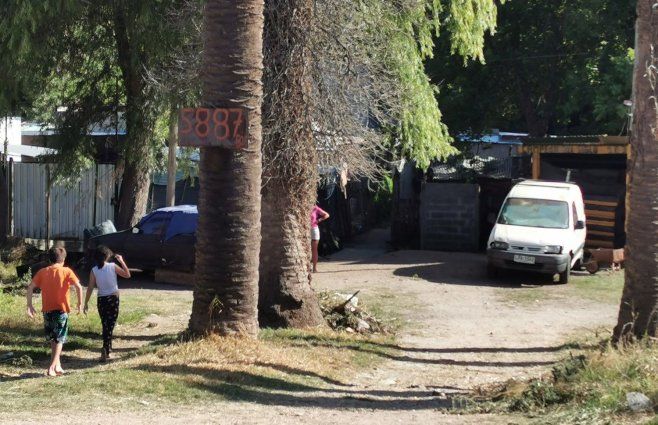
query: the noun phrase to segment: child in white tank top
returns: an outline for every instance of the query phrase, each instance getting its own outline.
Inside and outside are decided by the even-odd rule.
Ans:
[[[102,328],[103,348],[101,354],[101,361],[108,361],[112,348],[112,336],[119,312],[119,292],[117,279],[117,275],[126,278],[130,278],[130,272],[123,259],[120,255],[114,255],[108,247],[100,245],[96,250],[94,254],[94,261],[95,265],[90,272],[89,283],[86,294],[84,309],[85,315],[88,310],[88,303],[95,286],[98,290],[97,305],[102,324]],[[109,261],[113,256],[119,264],[119,265]]]

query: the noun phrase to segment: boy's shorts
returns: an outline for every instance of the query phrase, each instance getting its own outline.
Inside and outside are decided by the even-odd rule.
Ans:
[[[65,343],[68,335],[68,313],[60,311],[43,312],[44,324],[44,328],[47,341],[54,341],[58,343]]]

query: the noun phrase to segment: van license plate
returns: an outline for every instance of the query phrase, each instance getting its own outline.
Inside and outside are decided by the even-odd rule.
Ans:
[[[531,256],[519,255],[514,255],[514,262],[522,263],[527,264],[535,264],[535,257]]]

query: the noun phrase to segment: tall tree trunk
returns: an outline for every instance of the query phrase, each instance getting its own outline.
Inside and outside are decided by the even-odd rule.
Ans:
[[[318,326],[325,324],[316,295],[310,285],[310,224],[309,213],[312,203],[297,199],[295,206],[303,205],[304,208],[293,207],[290,201],[296,197],[289,193],[289,189],[271,181],[263,190],[262,238],[260,266],[259,305],[259,322],[262,327],[289,327],[300,328]]]
[[[136,224],[146,211],[151,178],[151,170],[154,152],[152,141],[155,118],[153,112],[149,108],[149,103],[144,98],[145,85],[143,79],[142,70],[133,60],[133,47],[131,43],[130,32],[126,20],[126,4],[118,2],[113,4],[114,10],[115,41],[117,45],[118,63],[121,70],[126,92],[126,108],[125,115],[127,139],[127,144],[123,150],[124,169],[121,181],[117,225],[118,229],[126,229]]]
[[[299,328],[323,325],[324,322],[317,298],[310,285],[310,210],[316,195],[318,157],[312,132],[309,101],[312,96],[309,63],[311,53],[307,45],[313,23],[313,0],[266,0],[266,30],[264,41],[266,68],[265,79],[268,92],[263,106],[266,131],[263,151],[265,164],[262,207],[263,240],[261,246],[259,296],[259,322],[262,327],[294,327]]]
[[[261,133],[263,4],[263,0],[207,0],[204,10],[204,46],[202,72],[203,105],[210,107],[245,107],[248,111],[248,148],[242,151],[206,147],[201,149],[199,215],[197,236],[194,299],[189,328],[194,333],[216,332],[220,334],[241,334],[251,336],[257,335],[258,268],[260,245]]]
[[[619,341],[634,336],[640,338],[646,335],[656,336],[658,300],[658,133],[658,109],[656,103],[658,76],[656,69],[658,65],[658,53],[654,50],[658,45],[658,11],[653,8],[655,0],[638,0],[637,6],[635,60],[633,84],[633,112],[631,132],[631,156],[628,163],[629,171],[629,200],[627,212],[627,235],[625,281],[617,325],[614,330],[614,340]]]
[[[153,145],[151,140],[154,126],[154,118],[147,112],[142,110],[141,93],[141,86],[128,89],[126,112],[127,146],[123,149],[124,161],[124,168],[120,188],[117,227],[121,229],[129,228],[135,225],[146,212],[151,179],[151,169],[153,162]]]
[[[125,166],[121,182],[119,201],[119,212],[117,220],[117,229],[126,229],[135,225],[145,214],[147,207],[148,196],[151,179],[151,174],[150,165],[146,164],[146,160],[143,162],[129,158],[125,160]],[[139,141],[131,137],[128,143],[148,143],[148,141]]]

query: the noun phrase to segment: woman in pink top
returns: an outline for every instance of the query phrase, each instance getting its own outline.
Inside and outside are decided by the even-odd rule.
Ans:
[[[318,252],[318,248],[320,237],[320,233],[318,225],[321,222],[329,218],[329,214],[316,205],[315,205],[311,212],[311,231],[312,253],[313,273],[317,272]]]

